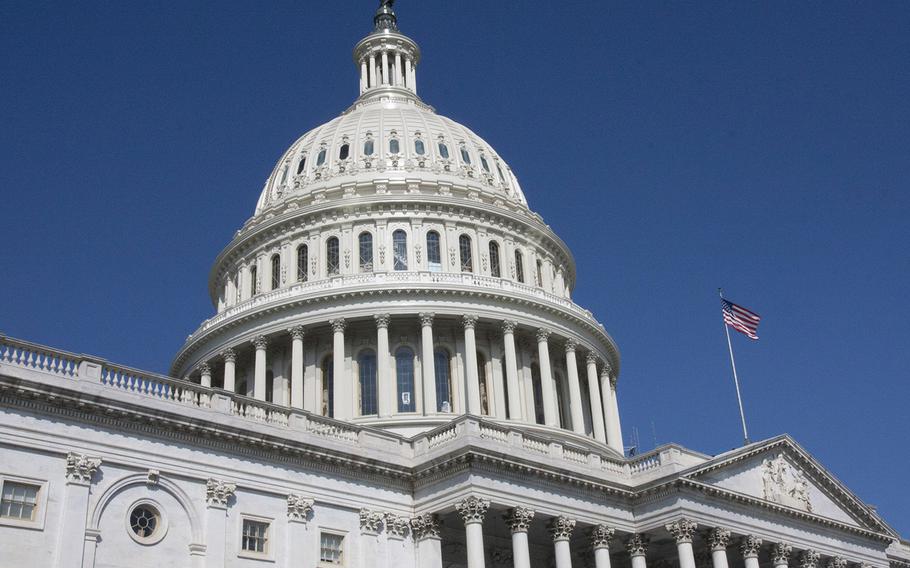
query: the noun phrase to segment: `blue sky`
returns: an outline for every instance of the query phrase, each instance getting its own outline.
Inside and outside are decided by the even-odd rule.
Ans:
[[[531,204],[572,248],[579,267],[575,301],[593,310],[618,342],[624,356],[619,399],[627,436],[637,429],[643,449],[672,440],[712,454],[736,447],[741,437],[716,289],[763,315],[759,343],[733,337],[753,439],[788,432],[905,536],[910,536],[910,410],[910,384],[907,361],[910,265],[910,127],[910,4],[903,2],[512,2],[401,0],[397,7],[403,31],[419,42],[425,57],[417,75],[421,95],[441,113],[466,124],[492,143],[516,171]],[[263,182],[281,153],[301,133],[334,117],[355,99],[358,81],[350,49],[369,29],[376,2],[15,2],[0,0],[0,203],[3,213],[0,229],[0,329],[7,334],[156,371],[165,371],[184,337],[213,312],[206,291],[207,272],[215,256],[252,212]]]

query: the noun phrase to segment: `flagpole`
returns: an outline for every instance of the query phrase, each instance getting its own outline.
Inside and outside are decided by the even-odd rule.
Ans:
[[[729,327],[725,321],[724,326],[730,356],[733,375],[743,430],[744,440],[744,445],[750,444],[747,428],[741,394],[740,385],[738,379],[735,362],[729,330]],[[723,293],[721,288],[718,288],[719,294],[722,300],[723,298]]]

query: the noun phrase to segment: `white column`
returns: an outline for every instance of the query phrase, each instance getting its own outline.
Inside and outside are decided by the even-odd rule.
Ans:
[[[583,411],[576,356],[576,349],[577,345],[574,341],[570,340],[565,343],[565,348],[569,393],[570,411],[573,433],[584,435],[585,433],[584,416]]]
[[[626,542],[626,546],[631,558],[632,568],[647,568],[646,556],[649,542],[649,538],[647,535],[639,534],[632,534]]]
[[[594,554],[595,568],[611,568],[610,552],[609,551],[612,538],[615,530],[605,525],[597,525],[591,529],[590,535],[590,539]]]
[[[81,568],[86,540],[86,527],[91,483],[94,475],[101,465],[101,459],[88,457],[70,452],[66,457],[66,482],[61,507],[62,515],[57,542],[55,568]]]
[[[572,566],[570,539],[576,523],[575,519],[570,519],[564,516],[560,516],[552,519],[548,528],[554,540],[554,546],[555,562],[556,568],[571,568]]]
[[[514,331],[517,324],[513,321],[504,321],[502,325],[505,361],[506,381],[509,393],[508,406],[508,417],[512,420],[521,420],[523,417],[518,374],[518,368],[514,335]]]
[[[443,568],[442,559],[440,532],[438,517],[434,514],[425,514],[411,519],[410,523],[412,532],[417,546],[417,564],[418,568]]]
[[[728,561],[726,551],[731,536],[731,532],[725,528],[715,527],[708,534],[707,540],[710,551],[711,551],[712,563],[713,568],[728,568]]]
[[[259,336],[251,341],[255,348],[254,388],[254,398],[261,401],[266,401],[266,351],[268,344],[268,339],[264,336]]]
[[[221,353],[221,355],[224,360],[224,368],[223,389],[228,392],[234,393],[236,388],[236,371],[235,369],[236,353],[233,349],[229,348]]]
[[[383,517],[382,513],[363,508],[360,510],[361,554],[365,559],[379,559],[379,534],[383,526]]]
[[[206,387],[211,387],[211,366],[207,363],[203,363],[199,365],[200,377],[200,382],[201,386]]]
[[[788,543],[783,542],[775,544],[772,553],[772,564],[774,568],[788,568],[789,564],[789,560],[792,550],[792,546]],[[718,568],[716,563],[714,568]],[[726,562],[726,554],[724,559]],[[721,568],[727,568],[725,566]]]
[[[677,545],[679,568],[696,568],[694,553],[692,545],[692,538],[697,527],[697,523],[685,518],[681,518],[675,522],[665,525],[666,530],[673,536]]]
[[[304,326],[295,326],[288,330],[292,338],[291,361],[291,407],[299,409],[304,409],[304,370],[303,341],[305,334]]]
[[[389,417],[394,413],[397,407],[395,403],[396,399],[396,387],[390,376],[390,359],[388,330],[390,319],[390,314],[380,314],[373,316],[377,326],[377,380],[378,412],[380,417]]]
[[[360,70],[360,93],[366,92],[368,79],[367,73],[368,73],[366,60],[365,59],[361,61]]]
[[[615,382],[611,375],[611,366],[605,362],[602,368],[600,378],[600,384],[605,416],[605,421],[607,441],[608,445],[621,455],[625,454],[624,453],[622,438],[618,420],[616,415],[614,403],[615,398],[613,394]]]
[[[421,363],[423,391],[423,405],[424,415],[437,414],[436,381],[433,332],[433,327],[434,313],[419,313],[421,325],[422,349]]]
[[[607,441],[600,387],[598,380],[596,360],[596,355],[590,351],[586,357],[586,363],[587,379],[594,437],[598,441],[605,444]]]
[[[465,368],[467,399],[467,413],[475,415],[481,415],[481,405],[477,362],[477,358],[475,334],[475,328],[478,317],[473,315],[464,315],[463,319],[465,342]]]
[[[548,339],[550,332],[542,328],[537,330],[538,351],[538,355],[541,379],[541,389],[543,400],[545,423],[548,426],[558,427],[559,423],[556,396],[551,370],[549,354]]]
[[[488,500],[476,497],[471,495],[455,505],[457,511],[464,519],[466,534],[467,568],[484,568],[485,562],[483,536],[483,521],[490,504]]]
[[[408,88],[416,93],[415,69],[414,65],[413,60],[407,59],[405,65],[407,76],[406,82]]]
[[[389,65],[388,52],[384,51],[381,55],[382,75],[382,84],[389,85],[391,84],[389,74]]]
[[[229,483],[209,478],[206,483],[205,537],[206,551],[206,568],[225,568],[225,553],[228,548],[227,543],[227,512],[229,500],[234,496],[236,489],[236,484]]]
[[[403,81],[402,64],[402,60],[400,52],[395,52],[395,72],[394,76],[395,82],[395,86],[402,86]]]
[[[531,568],[528,539],[528,530],[531,522],[535,516],[535,512],[529,509],[522,507],[516,507],[508,511],[504,517],[511,532],[513,555],[513,564],[514,568]]]
[[[741,545],[741,550],[746,568],[759,568],[759,561],[758,559],[759,551],[763,543],[762,539],[752,535],[748,535],[743,538]],[[805,566],[802,568],[810,568]]]
[[[333,379],[334,393],[333,397],[334,407],[333,417],[343,420],[351,419],[353,415],[353,391],[350,382],[351,377],[345,372],[345,335],[346,321],[342,318],[329,321],[333,331]]]
[[[373,88],[377,86],[376,59],[375,54],[371,54],[369,58],[370,87]]]
[[[303,566],[314,565],[317,559],[313,557],[312,547],[303,545],[309,542],[308,516],[313,512],[314,500],[295,494],[290,494],[287,499],[288,507],[288,529],[285,548],[289,566]]]

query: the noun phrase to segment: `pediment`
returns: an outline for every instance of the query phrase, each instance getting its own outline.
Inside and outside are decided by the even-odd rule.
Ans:
[[[842,524],[881,533],[894,534],[893,530],[805,451],[788,437],[784,436],[764,443],[755,444],[718,456],[683,476],[724,491],[753,498],[775,507],[823,518]]]

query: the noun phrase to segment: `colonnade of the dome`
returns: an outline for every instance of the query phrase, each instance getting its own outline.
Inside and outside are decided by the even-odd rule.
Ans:
[[[554,334],[548,330],[471,314],[456,316],[419,312],[412,315],[379,313],[364,318],[335,318],[320,325],[295,325],[278,334],[262,335],[228,347],[217,357],[202,362],[190,377],[205,386],[214,386],[256,399],[345,420],[357,420],[420,429],[465,413],[562,429],[593,438],[622,454],[622,439],[616,392],[616,377],[611,366],[593,349],[580,345],[576,338]]]

